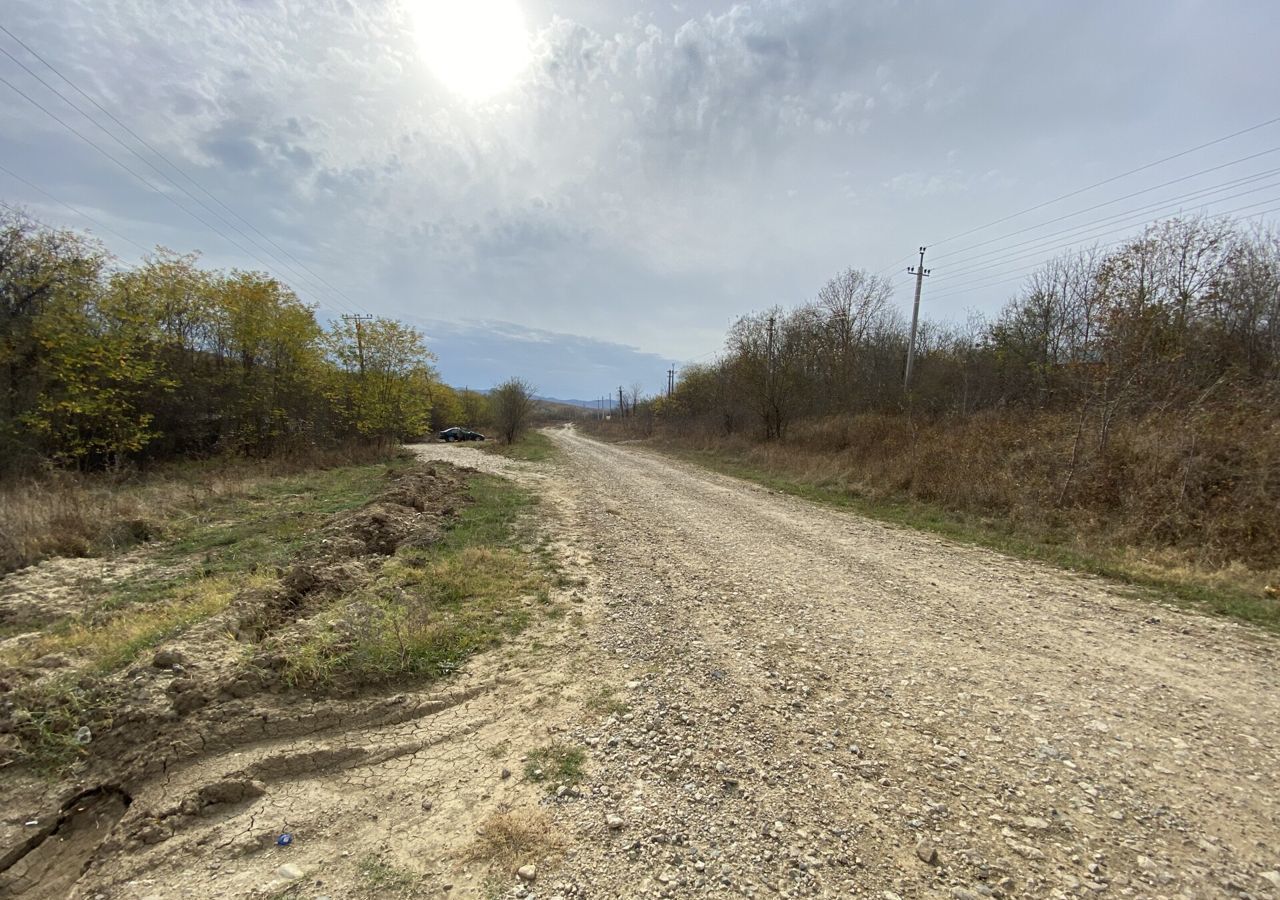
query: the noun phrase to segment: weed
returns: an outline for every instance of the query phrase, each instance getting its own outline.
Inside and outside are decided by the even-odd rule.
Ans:
[[[526,778],[537,783],[547,783],[549,787],[559,784],[573,785],[581,781],[585,773],[586,754],[583,749],[560,743],[555,743],[545,747],[539,748],[529,753],[524,769]]]
[[[313,620],[314,627],[300,646],[290,647],[285,679],[294,686],[309,689],[335,685],[349,687],[389,683],[409,678],[432,680],[453,672],[473,653],[493,646],[527,627],[530,617],[523,601],[545,592],[547,576],[534,558],[515,549],[520,535],[519,517],[534,499],[509,481],[479,475],[468,485],[473,502],[462,509],[440,542],[431,548],[401,548],[366,586],[339,598]]]
[[[225,609],[239,591],[257,585],[269,584],[272,580],[262,576],[239,578],[223,576],[193,582],[181,589],[174,599],[164,602],[127,606],[104,618],[98,613],[65,623],[23,647],[21,659],[5,660],[11,662],[27,661],[49,653],[72,653],[86,660],[91,670],[104,674],[126,666],[146,650]]]
[[[370,448],[351,447],[329,452],[317,451],[303,456],[265,460],[236,460],[224,458],[163,466],[148,474],[91,475],[57,472],[35,479],[19,479],[0,484],[0,574],[55,556],[93,556],[114,554],[145,541],[181,534],[186,523],[206,521],[225,504],[291,481],[316,483],[336,472],[381,469],[367,463],[392,459],[386,452]]]
[[[359,861],[357,871],[360,886],[374,897],[407,897],[415,895],[422,882],[421,876],[407,869],[401,868],[386,862],[373,854],[368,854]]]
[[[541,811],[503,811],[490,816],[478,831],[477,839],[461,854],[463,861],[484,865],[494,870],[512,874],[521,866],[563,851],[566,843]]]
[[[628,703],[616,697],[617,689],[610,685],[601,685],[586,701],[586,708],[591,712],[602,717],[624,715],[629,709]]]

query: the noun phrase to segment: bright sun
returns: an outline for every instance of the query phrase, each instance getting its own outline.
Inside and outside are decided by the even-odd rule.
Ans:
[[[435,75],[447,88],[472,100],[483,100],[511,86],[530,59],[529,41],[521,10],[516,0],[409,0],[422,59]]]

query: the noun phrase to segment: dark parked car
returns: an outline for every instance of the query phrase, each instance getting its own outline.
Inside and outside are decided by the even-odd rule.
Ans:
[[[443,441],[447,442],[466,441],[483,441],[486,439],[484,435],[474,431],[458,427],[452,427],[439,432],[439,438]]]

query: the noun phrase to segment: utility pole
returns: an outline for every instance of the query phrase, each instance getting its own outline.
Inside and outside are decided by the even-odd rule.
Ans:
[[[619,412],[620,418],[625,418],[626,414],[626,410],[623,389],[621,385],[618,388]]]
[[[363,352],[362,329],[363,322],[374,320],[374,315],[344,314],[342,317],[344,321],[354,322],[356,331],[358,354],[359,368],[360,374],[363,378],[365,371],[365,364]]]
[[[930,274],[930,270],[924,268],[923,263],[926,247],[922,246],[919,249],[920,258],[918,267],[909,267],[908,273],[916,275],[916,284],[913,311],[904,380],[904,391],[909,389],[914,364],[915,348],[918,325],[918,318],[923,278]]]
[[[674,378],[676,370],[674,365],[667,371],[668,378],[667,397],[669,400],[672,396],[674,388]]]

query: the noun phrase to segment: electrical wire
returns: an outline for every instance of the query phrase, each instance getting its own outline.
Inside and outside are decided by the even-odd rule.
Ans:
[[[926,246],[936,247],[954,240],[967,236],[1083,193],[1207,148],[1280,122],[1280,115],[1267,120],[1132,169],[1039,203],[1027,208],[931,243]]]
[[[1009,272],[996,273],[978,278],[971,282],[949,285],[943,293],[930,295],[927,299],[932,302],[969,293],[975,290],[996,286],[1002,283],[1019,280],[1027,273],[1041,267],[1046,260],[1042,259]],[[1229,210],[1219,214],[1224,216],[1238,214],[1252,208],[1280,202],[1280,197],[1273,197]],[[1126,236],[1103,244],[1095,245],[1096,249],[1102,250],[1125,243],[1131,236]],[[1280,209],[1277,207],[1250,214],[1245,218],[1264,216]],[[1063,247],[1079,246],[1074,243]]]
[[[108,226],[81,210],[59,199],[55,196],[29,180],[0,164],[0,171],[21,182],[31,189],[36,191],[55,203],[59,204],[77,215],[82,217],[99,228],[132,245],[144,255],[151,251],[139,243]],[[23,212],[19,208],[7,203],[0,201],[6,207],[18,213]]]
[[[1267,172],[1237,180],[1233,183],[1204,189],[1153,203],[1038,237],[979,255],[971,265],[969,261],[954,270],[938,272],[945,277],[955,277],[1000,266],[1009,261],[1009,256],[997,263],[979,263],[979,259],[1007,253],[1017,247],[1029,245],[1047,245],[1053,243],[1055,238],[1069,234],[1080,233],[1068,241],[1067,245],[1076,243],[1081,239],[1087,239],[1087,232],[1124,220],[1147,221],[1152,218],[1152,213],[1163,209],[1172,210],[1191,200],[1206,200],[1210,197],[1243,185],[1273,177],[1280,172],[1278,168]],[[1219,203],[1269,189],[1277,185],[1272,183],[1246,191],[1215,198],[1211,203]],[[1011,257],[1017,259],[1045,252],[1045,246],[1037,246]]]
[[[307,266],[252,223],[214,195],[158,149],[123,122],[71,79],[15,34],[0,23],[0,30],[66,83],[118,126],[210,199],[257,234],[306,273],[313,279],[353,306],[359,308],[359,304]],[[8,52],[0,48],[3,52],[53,91],[63,96]],[[219,216],[219,219],[264,251],[268,252],[231,223]],[[186,194],[214,214],[219,215],[188,192],[184,190]],[[143,158],[117,138],[116,140],[145,162]],[[164,173],[160,173],[176,187],[183,189]],[[77,108],[87,119],[91,117]],[[109,134],[100,124],[94,123]],[[152,170],[160,172],[153,164]],[[63,97],[68,104],[76,107]],[[279,257],[271,256],[279,262]]]
[[[237,242],[223,231],[178,202],[174,197],[159,188],[117,159],[92,140],[4,78],[0,77],[2,82],[126,171],[149,188],[164,197],[188,215],[212,231],[236,249],[252,258],[270,271],[272,266],[255,253]],[[60,99],[130,153],[152,169],[169,183],[251,244],[255,243],[251,238],[176,182],[120,139],[5,49],[0,46],[0,52],[9,57]],[[322,293],[277,258],[276,263],[288,271],[312,293],[318,295]]]
[[[1267,155],[1280,152],[1280,145],[1183,176],[1110,200],[1030,226],[962,248],[933,256],[930,262],[936,264],[938,260],[947,258],[1012,237],[1034,230],[1144,194]]]

